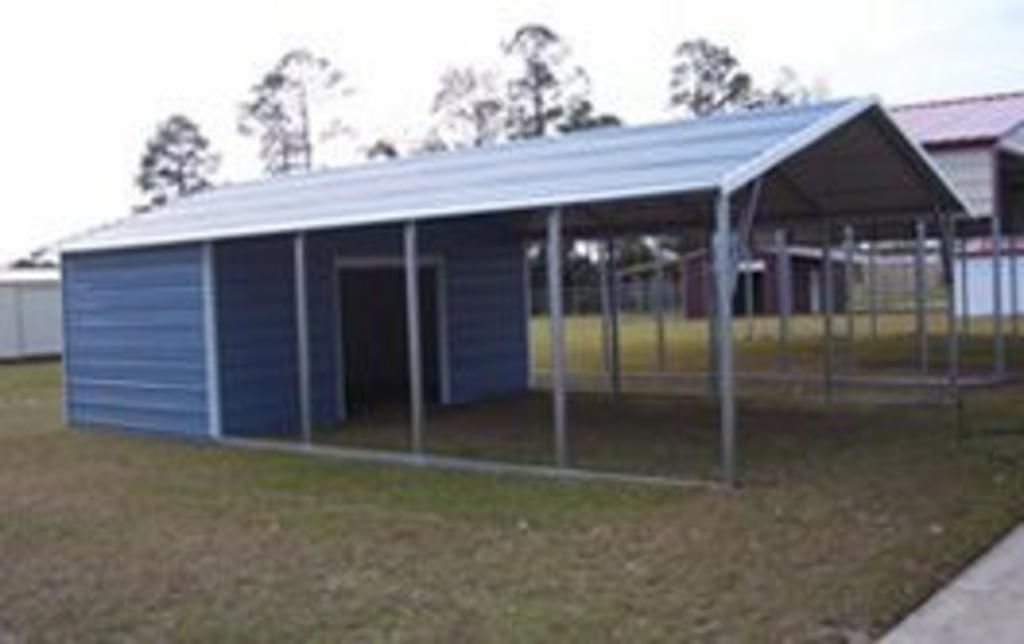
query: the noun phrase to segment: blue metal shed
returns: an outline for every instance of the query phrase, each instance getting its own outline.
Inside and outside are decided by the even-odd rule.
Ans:
[[[551,290],[556,444],[566,448],[564,348],[561,338],[559,257],[562,233],[605,236],[621,230],[685,232],[703,246],[710,231],[720,240],[736,240],[755,216],[818,233],[831,218],[899,218],[927,212],[960,213],[963,203],[928,159],[874,100],[848,100],[581,134],[282,177],[215,189],[122,222],[63,248],[67,417],[70,423],[214,438],[298,433],[308,439],[312,425],[342,421],[354,403],[346,377],[360,350],[376,344],[382,357],[396,344],[385,313],[406,320],[404,351],[415,445],[422,445],[424,398],[455,405],[524,391],[528,383],[527,293],[524,242],[546,235]],[[729,323],[735,259],[732,242],[715,246],[722,324]],[[363,290],[361,302],[347,304],[341,284],[347,271],[376,270],[383,288]],[[729,448],[735,434],[731,369],[720,369],[723,439]],[[721,337],[719,363],[731,366],[731,338]],[[359,321],[355,310],[376,305],[378,318]],[[345,328],[362,328],[359,344],[347,345]],[[394,285],[405,291],[400,300],[389,300]]]

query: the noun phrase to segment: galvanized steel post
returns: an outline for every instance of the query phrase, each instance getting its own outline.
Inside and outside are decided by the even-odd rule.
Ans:
[[[556,207],[549,211],[547,218],[547,277],[548,285],[551,363],[551,379],[553,404],[554,438],[555,456],[558,467],[565,468],[569,467],[569,452],[567,418],[567,394],[565,342],[564,328],[562,281],[562,210]]]
[[[659,238],[656,242],[654,257],[655,278],[654,283],[654,301],[656,332],[656,362],[658,371],[666,371],[666,353],[665,302],[666,297],[665,286],[665,271],[662,245]]]
[[[969,240],[965,237],[960,244],[961,251],[960,258],[960,289],[961,299],[960,303],[962,322],[962,327],[961,331],[965,338],[970,336],[970,292],[968,283],[969,277]]]
[[[609,237],[606,241],[606,255],[609,261],[607,274],[608,278],[609,324],[610,374],[610,384],[612,395],[617,398],[621,393],[621,376],[619,310],[621,306],[620,295],[620,284],[618,274],[618,264],[617,245],[613,237]]]
[[[605,374],[609,379],[609,387],[611,377],[612,363],[610,307],[609,264],[607,250],[603,243],[597,241],[596,246],[598,261],[599,282],[598,286],[601,318],[601,340],[602,364]]]
[[[918,342],[919,365],[922,372],[927,373],[929,369],[929,349],[926,292],[926,223],[921,219],[916,219],[915,224],[914,285],[916,321],[916,330]]]
[[[742,270],[744,291],[744,314],[746,319],[747,325],[746,333],[748,341],[753,341],[755,334],[755,327],[754,306],[755,302],[754,291],[754,283],[753,258],[751,253],[745,253],[746,260],[743,272]]]
[[[1009,237],[1007,258],[1009,263],[1009,276],[1011,331],[1011,336],[1015,341],[1019,335],[1019,284],[1017,246],[1017,236],[1014,234]]]
[[[717,293],[716,289],[714,257],[716,250],[716,238],[713,233],[708,242],[708,248],[705,256],[703,282],[705,311],[707,316],[708,366],[707,370],[708,382],[708,392],[711,397],[717,397],[719,392],[718,373],[719,369],[718,356],[719,332],[717,318]]]
[[[940,213],[940,222],[945,224],[942,229],[944,240],[944,251],[946,258],[947,275],[945,275],[946,283],[947,348],[948,354],[947,360],[948,384],[952,401],[955,406],[955,421],[958,434],[963,431],[963,408],[960,387],[960,360],[961,356],[960,333],[956,308],[956,237],[955,218],[951,215]]]
[[[732,298],[735,282],[736,267],[732,250],[733,245],[730,216],[730,201],[728,193],[720,192],[716,200],[715,211],[714,264],[717,339],[718,389],[721,441],[721,466],[723,482],[733,488],[737,483],[737,439],[732,320]]]
[[[878,334],[878,281],[877,250],[877,239],[872,239],[868,246],[868,303],[870,311],[870,331],[872,340],[877,340]]]
[[[848,358],[851,368],[854,362],[855,322],[855,311],[853,299],[853,293],[855,285],[854,273],[855,263],[855,242],[854,229],[850,224],[844,227],[844,304],[846,312],[847,324]]]
[[[306,239],[304,233],[298,233],[294,236],[293,245],[295,310],[295,317],[297,345],[297,365],[300,423],[302,442],[308,445],[312,442],[312,424],[310,374],[310,350],[308,320],[308,291],[306,269]]]
[[[776,305],[779,318],[779,368],[786,371],[790,368],[789,348],[790,342],[790,317],[793,309],[792,288],[792,270],[785,230],[779,229],[775,231],[776,261],[775,273],[776,277]]]
[[[404,249],[404,263],[408,349],[408,359],[411,417],[411,444],[413,452],[419,454],[423,453],[425,445],[425,412],[423,378],[423,361],[420,314],[419,268],[417,227],[415,222],[407,222],[404,227],[403,243]]]
[[[834,361],[834,346],[833,319],[835,308],[835,272],[833,264],[832,245],[832,228],[830,222],[825,222],[825,238],[822,249],[823,271],[823,300],[824,316],[823,320],[824,330],[823,374],[825,399],[831,402],[833,391]]]
[[[1002,233],[999,215],[993,215],[991,222],[992,247],[993,331],[993,366],[996,376],[1005,376],[1006,364],[1006,347],[1003,323],[1003,298],[1002,275]]]
[[[203,243],[202,261],[203,317],[203,330],[205,350],[205,361],[209,432],[211,438],[218,439],[222,437],[222,426],[218,328],[217,303],[216,252],[215,242],[208,241]]]

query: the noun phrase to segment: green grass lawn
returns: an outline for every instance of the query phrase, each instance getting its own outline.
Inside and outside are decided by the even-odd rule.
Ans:
[[[836,314],[834,322],[834,341],[837,373],[918,372],[920,363],[915,315],[894,312],[878,316],[878,337],[872,337],[870,318],[864,314],[854,315],[852,337],[849,331],[849,318],[844,314]],[[736,369],[751,372],[772,372],[779,368],[778,318],[757,316],[751,320],[740,317],[734,320]],[[707,346],[708,322],[702,319],[685,320],[672,316],[666,318],[666,368],[672,372],[706,371],[709,355]],[[657,369],[657,328],[653,315],[625,314],[620,317],[620,348],[623,372],[651,372]],[[569,372],[596,373],[602,370],[602,328],[599,316],[567,316],[565,336]],[[789,357],[796,372],[820,374],[823,368],[823,323],[820,317],[803,315],[792,317]],[[963,340],[961,351],[962,370],[966,373],[986,373],[991,371],[993,362],[992,319],[972,319],[970,329],[971,335]],[[933,313],[928,316],[929,362],[933,371],[940,374],[947,364],[948,352],[945,314]],[[536,367],[547,370],[550,360],[549,319],[543,316],[535,316],[530,323],[531,359]],[[1008,321],[1005,328],[1008,355],[1010,359],[1024,361],[1024,338],[1012,338]]]
[[[814,406],[787,411],[748,406],[743,456],[754,479],[741,493],[568,483],[359,465],[292,455],[249,452],[119,433],[70,431],[60,424],[59,368],[50,364],[0,366],[0,641],[609,641],[840,641],[842,633],[880,633],[1021,518],[1024,496],[1024,436],[1024,389],[977,394],[970,402],[974,430],[994,436],[957,441],[942,409],[824,411]],[[655,421],[641,400],[616,409],[576,398],[576,417],[625,415],[641,434]]]

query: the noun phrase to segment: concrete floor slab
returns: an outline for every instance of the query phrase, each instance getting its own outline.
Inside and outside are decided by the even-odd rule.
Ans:
[[[1024,642],[1024,526],[1020,526],[1000,542],[947,587],[943,588],[881,640],[882,644],[974,644],[983,642],[987,644],[1019,644]]]

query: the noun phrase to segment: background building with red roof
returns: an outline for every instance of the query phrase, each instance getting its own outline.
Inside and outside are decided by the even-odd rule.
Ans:
[[[998,221],[1003,234],[1003,258],[1001,272],[1002,310],[1015,318],[1024,298],[1024,190],[1024,91],[924,102],[893,107],[890,111],[901,126],[929,152],[930,156],[967,201],[976,222],[971,228],[975,236],[966,247],[965,267],[958,274],[958,307],[962,310],[965,301],[969,315],[992,315],[996,309],[992,252],[994,239],[990,232],[993,220]]]

